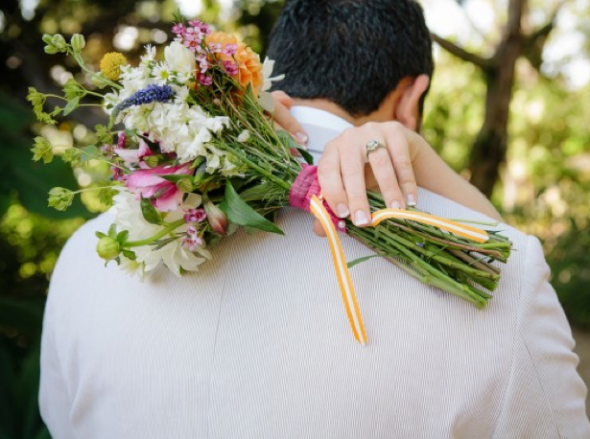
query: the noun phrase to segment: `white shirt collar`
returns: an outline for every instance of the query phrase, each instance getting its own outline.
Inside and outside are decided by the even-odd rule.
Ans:
[[[352,124],[340,117],[326,111],[306,106],[293,106],[290,112],[300,123],[309,137],[308,146],[308,150],[313,157],[316,165],[320,157],[326,144],[339,135],[348,128],[353,127]]]

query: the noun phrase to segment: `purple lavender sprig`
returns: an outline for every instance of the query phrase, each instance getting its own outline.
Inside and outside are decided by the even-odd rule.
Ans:
[[[138,91],[128,98],[118,104],[113,111],[111,115],[111,127],[120,112],[133,106],[138,106],[156,102],[166,103],[172,99],[174,93],[170,85],[158,86],[160,85],[150,84],[145,88]]]

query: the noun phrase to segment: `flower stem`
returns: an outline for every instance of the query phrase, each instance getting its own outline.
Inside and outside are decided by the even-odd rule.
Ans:
[[[172,223],[168,223],[166,227],[159,232],[152,236],[152,237],[137,241],[126,242],[125,245],[126,248],[137,247],[149,245],[154,243],[160,239],[164,237],[185,223],[185,219],[181,219]]]

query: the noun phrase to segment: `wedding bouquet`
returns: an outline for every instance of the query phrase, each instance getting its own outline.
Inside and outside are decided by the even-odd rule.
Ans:
[[[373,216],[372,227],[358,228],[350,220],[337,218],[322,199],[312,158],[284,131],[276,129],[271,118],[273,101],[268,92],[273,82],[282,78],[272,76],[273,61],[260,62],[258,55],[232,35],[212,30],[208,24],[195,20],[187,22],[180,20],[172,29],[176,37],[163,51],[163,57],[158,57],[156,49],[148,45],[137,67],[130,65],[121,53],[106,53],[100,64],[101,72],[94,72],[86,65],[82,56],[85,39],[76,33],[68,43],[61,35],[44,35],[45,51],[50,54],[63,53],[72,56],[88,75],[93,85],[84,85],[71,78],[65,85],[61,96],[43,94],[32,88],[28,96],[40,121],[53,125],[57,116],[66,116],[77,109],[86,97],[99,97],[109,122],[95,127],[96,145],[80,149],[68,148],[60,157],[74,166],[84,166],[93,159],[110,163],[112,177],[105,188],[115,193],[112,199],[115,222],[108,231],[98,234],[97,253],[107,261],[114,260],[124,269],[142,275],[163,264],[177,275],[197,270],[199,265],[212,258],[216,242],[231,235],[239,227],[273,233],[283,233],[273,222],[277,212],[285,206],[294,206],[310,211],[320,220],[327,233],[346,307],[355,336],[359,341],[366,340],[356,301],[336,231],[345,232],[421,281],[456,295],[480,307],[485,306],[500,278],[500,271],[492,262],[506,262],[511,250],[511,243],[500,235],[428,215],[413,209],[407,211],[388,209],[377,192],[368,192]],[[77,192],[54,187],[49,193],[49,205],[62,211],[69,206]],[[39,136],[33,149],[34,159],[50,162],[55,150],[45,138]],[[44,104],[48,98],[63,100],[64,105],[46,113]],[[292,155],[293,148],[300,150],[303,160]],[[347,264],[351,266],[368,258]]]

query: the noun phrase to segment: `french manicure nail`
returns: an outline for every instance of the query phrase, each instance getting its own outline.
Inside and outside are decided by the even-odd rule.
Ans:
[[[363,226],[368,224],[368,220],[367,216],[363,210],[358,210],[355,215],[355,225],[359,226]]]
[[[407,197],[407,202],[408,206],[416,206],[416,199],[414,195],[413,194],[409,194]]]
[[[302,146],[306,146],[308,142],[309,138],[308,137],[305,133],[301,132],[299,132],[295,135],[297,139]]]
[[[392,201],[391,208],[396,209],[401,209],[401,205],[398,201],[394,201],[393,203]]]
[[[345,204],[338,204],[336,208],[338,216],[341,218],[345,218],[349,216],[350,214],[349,210]]]

